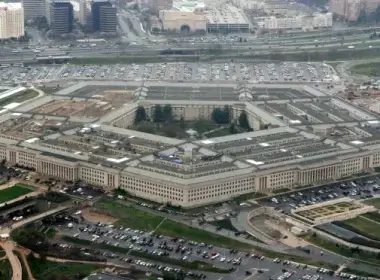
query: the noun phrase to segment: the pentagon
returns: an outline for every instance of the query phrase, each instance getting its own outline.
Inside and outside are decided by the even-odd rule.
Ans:
[[[213,84],[203,85],[180,83],[134,82],[127,83],[83,82],[62,90],[54,94],[38,98],[28,103],[12,109],[0,116],[1,125],[0,132],[1,142],[0,155],[10,163],[33,168],[39,173],[65,180],[80,180],[110,190],[119,187],[125,189],[132,195],[162,203],[191,207],[227,200],[251,192],[264,192],[268,189],[291,188],[330,181],[343,177],[372,170],[380,165],[380,124],[376,115],[312,88],[300,85],[281,85]],[[250,125],[254,131],[215,138],[197,139],[177,139],[144,133],[128,129],[134,121],[136,109],[142,105],[150,115],[155,104],[171,105],[174,115],[189,121],[201,118],[210,118],[213,109],[229,106],[233,119],[237,119],[242,111],[246,112]]]

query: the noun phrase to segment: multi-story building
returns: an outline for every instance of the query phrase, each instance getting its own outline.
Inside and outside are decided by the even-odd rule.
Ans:
[[[0,2],[0,39],[17,38],[24,35],[24,12],[21,3],[8,3]]]
[[[362,10],[364,10],[368,13],[370,12],[374,12],[380,4],[380,0],[330,0],[329,5],[329,11],[344,18],[349,21],[356,21],[358,18]]]
[[[380,123],[377,116],[316,89],[301,85],[288,85],[258,84],[244,87],[228,84],[202,84],[197,86],[189,83],[163,83],[145,82],[114,82],[111,91],[107,82],[87,82],[63,89],[59,94],[41,97],[17,107],[17,113],[5,113],[0,116],[0,159],[5,159],[11,165],[17,164],[35,169],[39,173],[65,180],[81,180],[109,191],[118,187],[125,189],[130,194],[161,203],[192,207],[218,202],[249,193],[284,188],[292,188],[331,181],[347,176],[378,169],[380,165]],[[152,118],[156,105],[161,108],[170,104],[173,118],[183,118],[189,121],[212,118],[214,109],[221,108],[228,110],[232,121],[238,121],[241,114],[245,113],[250,126],[254,131],[220,137],[200,139],[188,138],[178,139],[145,133],[128,129],[134,122],[137,109],[143,107],[148,118]],[[136,101],[124,104],[127,95]],[[96,98],[90,97],[90,92],[96,94]],[[92,89],[86,93],[87,86]],[[98,91],[93,91],[95,85]]]
[[[271,30],[276,30],[297,29],[310,30],[324,28],[331,28],[333,23],[332,13],[323,14],[317,13],[310,16],[303,16],[287,17],[279,18],[274,16],[264,19],[262,26],[266,29]]]
[[[24,11],[24,19],[28,21],[29,20],[33,20],[37,18],[41,18],[46,17],[46,1],[44,0],[22,0],[22,4]]]
[[[88,24],[88,22],[90,15],[90,3],[86,0],[81,0],[79,3],[78,21],[80,24],[84,26],[84,25]]]
[[[96,31],[110,33],[116,33],[117,20],[116,15],[116,8],[108,1],[98,0],[100,1],[93,1],[91,6],[92,22],[93,31]]]
[[[72,32],[74,24],[74,11],[73,7],[71,3],[67,1],[58,1],[52,0],[54,1],[50,1],[48,11],[48,21],[54,34],[54,35],[58,35],[65,34]]]

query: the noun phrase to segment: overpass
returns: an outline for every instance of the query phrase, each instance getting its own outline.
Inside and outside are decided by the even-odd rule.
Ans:
[[[62,212],[66,210],[71,207],[68,205],[64,205],[66,206],[61,206],[34,216],[30,217],[20,221],[13,223],[11,227],[1,228],[0,230],[0,234],[10,234],[11,230],[16,229],[36,221],[38,220],[46,217],[52,215]]]
[[[37,203],[37,201],[35,199],[24,204],[18,205],[14,207],[4,210],[6,211],[1,211],[1,208],[0,211],[0,219],[4,219],[8,215],[21,210],[23,211],[31,207],[31,206],[35,206]]]

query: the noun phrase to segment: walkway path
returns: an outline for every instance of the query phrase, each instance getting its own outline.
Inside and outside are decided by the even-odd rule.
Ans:
[[[6,253],[6,255],[11,265],[12,269],[12,280],[22,280],[22,267],[20,261],[17,256],[13,253],[14,246],[12,242],[10,241],[6,241],[8,242],[1,242],[0,244]]]

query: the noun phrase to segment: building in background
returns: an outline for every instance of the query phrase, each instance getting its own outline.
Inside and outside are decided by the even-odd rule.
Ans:
[[[0,39],[18,38],[19,37],[24,36],[24,11],[21,3],[8,3],[0,2]]]
[[[97,1],[93,1],[91,7],[92,23],[93,31],[109,33],[116,33],[117,20],[116,15],[116,8],[108,1],[104,1],[101,0]]]
[[[340,16],[349,21],[356,21],[359,17],[360,13],[364,10],[368,13],[374,12],[380,5],[380,0],[330,0],[329,5],[329,11],[339,16]]]
[[[317,13],[308,16],[304,16],[284,17],[280,18],[273,16],[265,18],[263,22],[259,24],[262,28],[269,30],[297,30],[295,29],[309,30],[331,28],[333,23],[333,18],[332,13],[320,14],[321,13]]]
[[[84,0],[80,0],[79,3],[79,9],[78,22],[82,25],[84,26],[87,25],[90,17],[90,13],[91,3],[88,2],[90,1]]]
[[[46,1],[44,0],[22,0],[22,4],[24,11],[24,19],[27,20],[33,20],[37,18],[41,18],[46,16]]]
[[[74,24],[74,11],[73,6],[70,2],[66,1],[51,1],[49,4],[49,13],[47,17],[53,33],[56,35],[66,34],[72,32]]]

